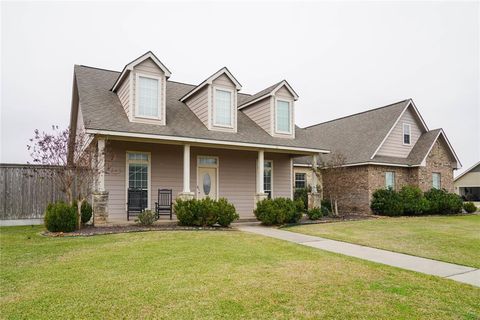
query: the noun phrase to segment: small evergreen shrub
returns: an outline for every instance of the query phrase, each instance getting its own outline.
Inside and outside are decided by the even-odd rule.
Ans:
[[[44,218],[44,224],[48,231],[53,232],[71,232],[75,230],[77,225],[77,209],[69,204],[62,202],[57,202],[55,203],[50,203],[47,207]]]
[[[91,205],[86,201],[83,201],[81,208],[81,223],[84,224],[85,224],[90,221],[91,217],[92,217],[93,209]],[[77,201],[78,200],[74,200],[73,205],[74,209],[75,207],[76,212],[78,212]]]
[[[295,223],[299,221],[302,216],[302,212],[298,212],[298,205],[294,204],[296,203],[290,199],[286,198],[277,198],[273,199],[266,199],[261,201],[257,203],[257,206],[254,212],[257,219],[266,225],[275,225],[287,223]]]
[[[190,226],[212,226],[218,223],[220,226],[227,226],[239,217],[233,204],[229,203],[226,199],[222,198],[216,201],[207,197],[208,198],[197,200],[198,199],[185,200],[177,199],[174,208],[175,213],[181,225]]]
[[[322,208],[315,207],[317,208],[313,208],[307,211],[307,216],[308,216],[310,220],[317,220],[323,217],[323,213],[321,209]]]
[[[330,213],[332,212],[332,206],[330,200],[326,199],[322,199],[321,202],[321,204],[322,208],[326,208],[329,214]]]
[[[429,202],[429,207],[428,214],[453,214],[460,213],[463,207],[463,202],[460,196],[453,193],[449,193],[445,190],[435,189],[433,188],[425,193],[425,197]]]
[[[463,205],[463,209],[468,213],[473,213],[477,211],[477,209],[476,205],[472,202],[465,202]]]
[[[298,200],[302,201],[304,209],[305,211],[305,208],[308,208],[308,193],[311,192],[311,187],[309,186],[305,188],[295,189],[294,196],[294,200]]]
[[[403,214],[408,215],[420,215],[428,212],[429,208],[429,201],[425,198],[423,193],[420,188],[413,186],[404,186],[399,193],[403,207]]]
[[[142,226],[152,226],[156,219],[155,213],[150,210],[145,210],[139,214],[135,220],[135,222]]]
[[[403,214],[403,207],[402,200],[399,194],[393,190],[389,188],[390,189],[380,189],[375,191],[372,196],[371,207],[372,211],[376,214],[380,215],[393,216],[399,216]]]
[[[225,227],[229,226],[231,223],[239,218],[239,216],[233,204],[229,203],[225,198],[220,198],[215,205],[216,213],[218,219],[217,221],[220,226]]]

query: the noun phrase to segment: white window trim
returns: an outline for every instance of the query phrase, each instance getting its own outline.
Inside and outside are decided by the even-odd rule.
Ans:
[[[197,155],[196,185],[196,189],[197,188],[199,188],[199,180],[200,182],[199,175],[199,168],[212,168],[216,169],[216,196],[215,200],[217,200],[220,198],[219,191],[219,157],[217,156],[201,155]],[[202,157],[214,158],[217,160],[215,164],[200,164],[200,158]],[[199,190],[197,189],[195,193],[196,194],[196,198],[198,198],[199,192]]]
[[[280,134],[286,134],[291,135],[293,130],[292,120],[293,118],[293,105],[292,107],[293,101],[291,100],[279,98],[275,98],[274,103],[274,123],[275,133]],[[278,101],[287,102],[289,106],[289,120],[290,124],[289,126],[290,130],[288,131],[283,131],[278,129],[277,112],[277,103]]]
[[[213,86],[212,112],[213,116],[213,125],[216,127],[220,127],[225,128],[234,129],[235,119],[235,109],[234,105],[235,105],[234,99],[235,99],[234,93],[236,93],[232,89],[220,86]],[[230,92],[231,96],[231,104],[230,108],[231,118],[230,116],[231,121],[230,125],[220,124],[216,123],[216,94],[217,90]]]
[[[411,133],[411,125],[407,123],[403,123],[402,130],[403,134],[402,135],[402,141],[403,145],[411,145],[412,138]],[[405,143],[405,138],[406,132],[405,128],[408,127],[408,129],[409,143]]]
[[[148,188],[147,197],[148,197],[147,204],[147,209],[151,210],[151,195],[152,191],[151,186],[151,152],[139,151],[127,150],[125,156],[126,156],[125,161],[126,165],[125,176],[126,177],[125,182],[125,210],[127,210],[128,193],[129,183],[129,164],[132,163],[147,163],[148,167],[147,180],[148,178],[147,184]],[[131,153],[146,154],[148,158],[148,160],[147,161],[135,160],[129,160],[128,155]]]
[[[274,171],[274,167],[273,160],[264,160],[264,163],[270,162],[271,164],[271,198],[272,200],[274,197],[274,181],[273,177]],[[262,181],[264,188],[264,192],[266,195],[265,185],[264,181]],[[265,166],[264,168],[264,176],[265,174]],[[264,177],[263,178],[264,180]]]
[[[157,76],[138,72],[136,72],[135,77],[136,77],[135,88],[135,118],[145,119],[158,120],[162,120],[163,108],[163,103],[161,97],[162,97],[163,79],[161,76]],[[158,81],[158,117],[150,116],[140,115],[139,110],[139,79],[140,77],[153,79]]]
[[[294,175],[294,185],[295,189],[297,189],[296,186],[297,181],[301,181],[296,179],[298,173],[299,174],[300,174],[304,176],[304,180],[303,181],[305,185],[304,188],[308,187],[307,186],[307,174],[304,172],[295,172]]]
[[[385,174],[385,188],[389,188],[390,186],[388,185],[387,174],[390,173],[392,174],[393,178],[393,186],[390,187],[394,190],[395,190],[396,181],[395,180],[395,171],[386,171]]]
[[[432,189],[433,188],[440,190],[442,189],[442,182],[441,173],[437,172],[432,172]],[[433,177],[436,175],[438,175],[439,179],[439,184],[438,189],[434,184],[434,179]]]

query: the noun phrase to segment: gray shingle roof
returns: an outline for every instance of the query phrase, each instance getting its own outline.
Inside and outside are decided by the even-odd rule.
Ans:
[[[255,94],[250,96],[246,99],[240,103],[239,101],[238,106],[238,107],[242,107],[241,106],[257,99],[268,94],[269,94],[278,86],[283,82],[283,80],[262,90]]]
[[[431,130],[422,134],[409,154],[406,158],[376,155],[372,160],[371,157],[374,153],[405,108],[409,104],[410,100],[405,100],[387,106],[352,115],[316,125],[306,128],[307,135],[314,137],[334,153],[336,152],[345,155],[346,164],[353,164],[369,162],[402,165],[420,165],[441,131],[441,129]],[[296,164],[310,164],[310,157],[301,157],[294,160]],[[322,161],[328,162],[330,155],[322,155],[319,159],[319,165]]]
[[[236,142],[251,143],[287,147],[325,149],[318,147],[322,144],[317,143],[313,147],[304,130],[296,127],[296,139],[275,138],[271,136],[242,112],[238,111],[238,122],[237,133],[210,131],[205,126],[185,104],[178,100],[196,86],[167,80],[166,99],[166,114],[167,122],[166,126],[130,122],[117,95],[109,90],[119,75],[119,72],[75,65],[75,74],[79,93],[80,105],[86,129],[117,131],[128,133],[140,133],[215,140],[230,142]],[[238,100],[240,104],[251,96],[239,93]]]

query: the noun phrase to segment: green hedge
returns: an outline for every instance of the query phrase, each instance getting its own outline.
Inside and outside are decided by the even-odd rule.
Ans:
[[[465,202],[463,205],[463,209],[468,213],[473,213],[477,211],[477,209],[476,205],[472,202]]]
[[[44,222],[45,226],[49,231],[54,232],[71,232],[75,230],[77,226],[77,209],[69,204],[62,202],[58,202],[54,203],[50,203],[47,207],[44,218]]]
[[[85,200],[82,204],[81,209],[81,223],[84,224],[85,224],[90,221],[93,211],[92,206],[86,201]],[[77,200],[74,200],[73,205],[76,211],[77,209]]]
[[[174,206],[175,213],[181,225],[192,226],[211,226],[218,224],[225,227],[230,225],[235,220],[239,218],[239,217],[233,204],[229,203],[226,199],[222,198],[216,201],[207,197],[207,198],[199,200],[195,199],[189,200],[184,200],[178,199]]]
[[[374,214],[391,216],[410,215],[437,214],[453,214],[460,213],[462,208],[462,200],[458,195],[446,192],[445,190],[432,189],[424,193],[417,187],[412,186],[405,186],[398,192],[391,189],[380,189],[374,192],[370,206]]]
[[[279,197],[274,199],[266,199],[258,202],[254,213],[257,218],[261,222],[266,225],[277,225],[287,223],[295,223],[299,221],[303,215],[304,207],[303,201],[300,198],[294,201],[290,199],[286,198]]]

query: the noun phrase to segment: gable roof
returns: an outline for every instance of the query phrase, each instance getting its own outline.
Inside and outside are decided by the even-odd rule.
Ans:
[[[305,128],[308,136],[317,141],[321,141],[329,149],[333,152],[341,153],[345,158],[345,166],[352,166],[368,164],[403,166],[407,167],[424,165],[427,157],[436,141],[442,136],[452,155],[457,162],[457,167],[462,165],[442,129],[437,129],[423,132],[406,158],[375,155],[379,148],[383,143],[405,111],[410,107],[417,113],[426,131],[427,128],[410,98],[393,104],[337,119]],[[307,157],[294,159],[295,165],[309,165],[311,160]],[[319,163],[330,161],[330,154],[319,156]]]
[[[209,84],[210,84],[221,75],[224,74],[235,84],[237,91],[241,89],[242,87],[240,83],[238,81],[228,69],[227,67],[223,67],[212,75],[210,76],[184,95],[184,96],[180,98],[180,101],[184,102],[186,100],[191,96],[200,90],[205,86]]]
[[[475,170],[480,169],[480,161],[479,161],[472,166],[460,174],[456,177],[455,176],[454,181],[456,181],[462,177],[463,176]]]
[[[250,105],[267,97],[275,94],[278,90],[284,86],[285,86],[290,93],[294,96],[294,100],[298,100],[298,96],[297,94],[286,80],[283,80],[279,82],[262,90],[255,94],[251,96],[250,97],[250,98],[245,100],[242,104],[239,104],[238,109],[241,109],[246,107]]]
[[[171,75],[171,73],[167,67],[150,51],[149,51],[137,58],[132,61],[125,66],[122,71],[117,78],[117,79],[110,90],[115,91],[120,83],[122,82],[124,78],[133,68],[135,66],[148,59],[150,59],[164,72],[166,77],[169,78]]]
[[[188,106],[179,100],[196,86],[167,80],[166,85],[166,115],[167,121],[166,125],[161,125],[130,122],[116,93],[112,92],[110,89],[120,74],[119,72],[75,65],[75,77],[78,88],[80,107],[87,133],[143,137],[163,139],[234,145],[252,146],[303,152],[327,152],[325,148],[312,147],[303,129],[297,128],[295,139],[287,139],[272,137],[252,120],[242,112],[238,112],[238,129],[236,133],[208,130]],[[239,104],[251,95],[238,94]]]

